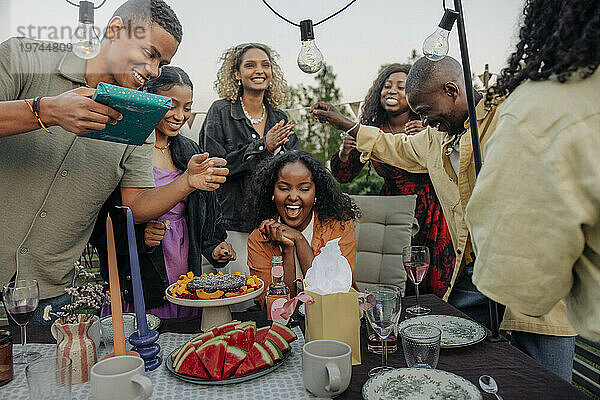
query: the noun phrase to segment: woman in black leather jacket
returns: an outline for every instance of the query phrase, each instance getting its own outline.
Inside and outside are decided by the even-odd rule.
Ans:
[[[237,262],[228,264],[227,271],[232,272],[249,272],[246,262],[247,248],[247,238],[253,227],[243,216],[243,210],[247,183],[260,162],[280,152],[299,149],[299,142],[285,113],[278,109],[285,99],[286,91],[286,84],[279,66],[275,61],[276,53],[263,44],[253,43],[246,43],[228,49],[221,58],[222,63],[215,82],[215,88],[221,98],[212,104],[201,129],[199,142],[211,156],[226,158],[229,171],[227,180],[217,191],[223,214],[223,222],[227,230],[228,237],[237,254]]]

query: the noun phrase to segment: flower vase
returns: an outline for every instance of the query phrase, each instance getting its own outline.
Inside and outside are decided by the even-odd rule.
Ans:
[[[61,339],[57,342],[57,355],[69,357],[72,361],[72,384],[87,382],[89,380],[91,367],[97,362],[97,354],[96,347],[88,332],[95,319],[81,320],[78,323],[62,324],[57,320],[53,324],[60,334]]]

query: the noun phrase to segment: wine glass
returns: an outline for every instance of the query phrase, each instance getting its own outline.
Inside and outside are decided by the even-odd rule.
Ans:
[[[364,306],[366,317],[374,331],[378,334],[381,339],[383,345],[382,358],[382,366],[376,367],[369,371],[369,376],[394,369],[387,366],[387,338],[393,332],[401,311],[401,301],[402,293],[399,287],[388,285],[375,285],[365,290],[367,296],[360,299]]]
[[[20,354],[15,356],[14,364],[25,364],[40,357],[40,354],[36,352],[28,352],[26,345],[26,326],[33,316],[38,305],[40,296],[39,287],[37,280],[16,280],[9,283],[3,287],[3,299],[5,307],[11,317],[21,328],[21,338],[22,350]]]
[[[423,315],[427,314],[431,311],[429,308],[419,305],[419,285],[427,273],[430,261],[429,249],[424,246],[405,246],[402,253],[403,262],[407,275],[415,286],[416,298],[416,305],[407,308],[406,312],[413,315]]]

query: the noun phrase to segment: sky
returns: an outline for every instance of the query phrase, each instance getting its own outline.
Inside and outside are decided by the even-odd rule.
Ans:
[[[443,13],[442,0],[358,0],[343,12],[314,28],[316,41],[327,63],[332,65],[345,102],[362,101],[382,63],[405,62],[414,48],[421,54],[422,42],[437,26]],[[191,77],[194,84],[194,111],[206,111],[212,102],[218,98],[213,88],[219,57],[226,48],[244,42],[261,42],[267,44],[281,55],[279,61],[288,84],[314,85],[314,77],[301,72],[296,63],[300,40],[299,29],[278,18],[259,0],[166,0],[180,18],[184,33],[183,40],[171,63],[183,68]],[[485,63],[490,64],[490,72],[499,72],[516,43],[516,35],[524,0],[463,0],[463,6],[472,72],[478,74],[483,72]],[[23,31],[23,27],[77,26],[78,9],[63,0],[0,0],[0,42]],[[266,0],[281,14],[295,22],[311,18],[315,23],[347,5],[349,0]],[[96,13],[95,25],[103,28],[123,0],[108,0]],[[450,36],[450,55],[460,60],[456,25]],[[41,31],[43,37],[37,37],[37,29],[33,29],[32,38],[46,39],[48,29]],[[447,7],[453,6],[453,1],[447,0]],[[102,1],[94,0],[97,5]]]

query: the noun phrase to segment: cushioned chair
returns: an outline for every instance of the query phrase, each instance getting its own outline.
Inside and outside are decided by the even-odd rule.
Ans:
[[[402,262],[402,249],[411,244],[411,237],[418,233],[419,227],[414,215],[416,199],[416,195],[398,196],[370,196],[354,195],[351,196],[362,210],[362,216],[355,224],[355,232],[357,240],[357,258],[354,276],[356,283],[361,290],[373,284],[384,283],[396,285],[402,288],[403,294],[407,277]]]

